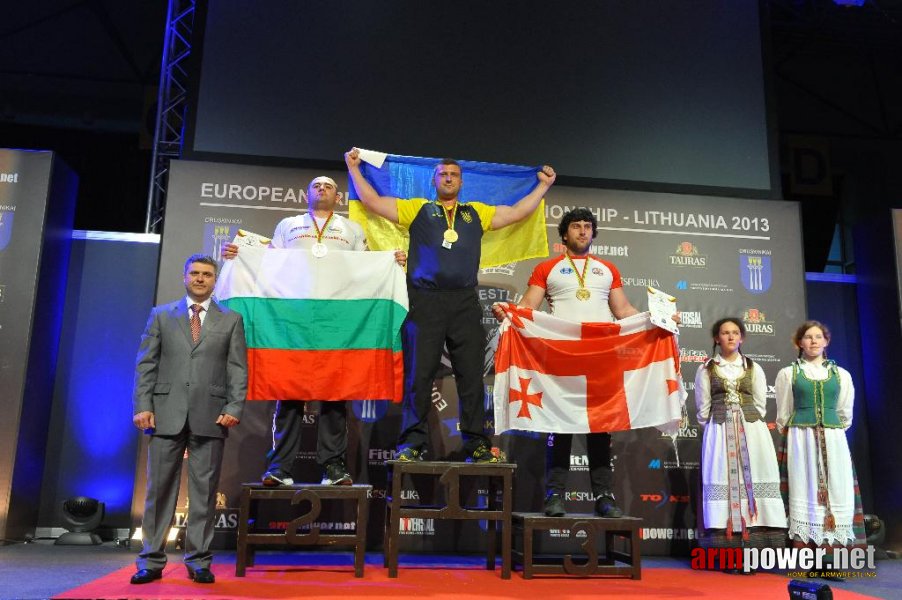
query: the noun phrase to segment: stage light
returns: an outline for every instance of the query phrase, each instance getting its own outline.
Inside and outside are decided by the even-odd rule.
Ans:
[[[97,545],[101,543],[101,539],[94,531],[100,524],[103,519],[105,511],[104,503],[92,498],[80,496],[71,498],[62,503],[62,517],[69,531],[60,536],[56,541],[55,545]]]
[[[835,5],[846,7],[859,7],[863,6],[866,2],[866,0],[833,0]]]
[[[788,585],[789,598],[795,600],[832,600],[833,597],[831,588],[827,584],[816,582],[796,580],[791,580]]]
[[[865,514],[863,517],[867,544],[875,546],[879,546],[883,544],[885,540],[885,529],[882,521],[877,515],[871,514]]]

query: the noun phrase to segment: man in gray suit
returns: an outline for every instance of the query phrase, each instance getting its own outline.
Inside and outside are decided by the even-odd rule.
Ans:
[[[225,439],[229,429],[239,423],[246,397],[247,383],[247,363],[245,335],[241,315],[220,306],[211,299],[217,275],[217,263],[210,257],[197,254],[187,258],[184,270],[185,298],[153,309],[142,337],[136,364],[133,423],[149,434],[146,501],[143,523],[143,548],[136,561],[138,572],[130,578],[132,584],[141,584],[160,579],[166,562],[165,543],[177,502],[183,455],[188,451],[188,499],[189,503],[184,561],[190,578],[199,583],[212,583],[216,580],[210,569],[216,492],[220,476]]]

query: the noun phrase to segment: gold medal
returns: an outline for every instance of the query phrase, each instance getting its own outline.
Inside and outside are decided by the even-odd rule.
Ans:
[[[591,293],[585,286],[585,279],[589,263],[589,256],[586,255],[582,273],[577,268],[571,256],[567,252],[566,256],[579,282],[579,286],[575,293],[576,298],[581,301],[587,301],[591,297]]]
[[[456,242],[459,238],[458,234],[455,230],[451,229],[447,229],[443,234],[443,239],[447,242],[452,243]]]

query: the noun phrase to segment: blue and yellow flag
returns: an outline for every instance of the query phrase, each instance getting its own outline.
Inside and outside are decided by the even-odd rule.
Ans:
[[[511,206],[528,194],[538,185],[537,173],[540,168],[467,161],[460,161],[464,181],[459,198],[461,202],[477,202],[497,206]],[[482,241],[480,267],[485,268],[549,255],[543,198],[536,210],[524,220],[501,229],[485,232]],[[433,183],[433,171],[441,159],[388,155],[380,169],[366,162],[361,162],[361,172],[380,195],[405,199],[414,198],[436,199],[436,190]],[[351,181],[349,216],[364,228],[370,250],[408,249],[409,236],[405,229],[383,218],[366,212]]]

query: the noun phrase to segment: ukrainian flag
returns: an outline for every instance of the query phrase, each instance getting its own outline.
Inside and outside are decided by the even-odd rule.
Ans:
[[[537,173],[541,168],[487,163],[461,160],[463,183],[459,200],[463,202],[481,202],[485,204],[511,206],[538,186]],[[488,231],[483,235],[480,267],[485,268],[549,255],[543,198],[536,210],[524,220],[501,229]],[[380,169],[365,161],[361,163],[361,172],[381,196],[401,198],[417,198],[436,199],[436,190],[433,184],[433,171],[441,159],[388,155]],[[360,201],[351,181],[349,216],[364,228],[370,250],[408,249],[409,237],[405,229],[385,219],[367,212]]]

